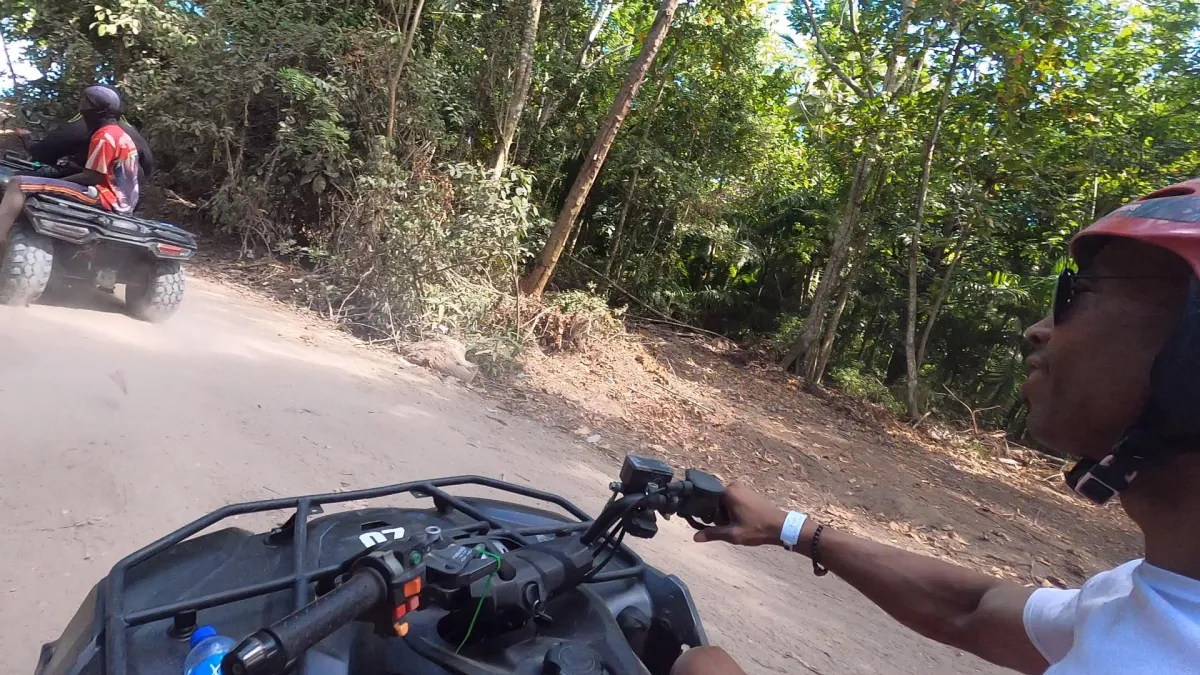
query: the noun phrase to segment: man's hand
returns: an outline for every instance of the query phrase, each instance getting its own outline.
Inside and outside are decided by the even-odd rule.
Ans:
[[[1022,611],[1033,590],[957,566],[828,528],[822,532],[820,543],[823,564],[905,626],[933,640],[971,652],[992,662],[1027,674],[1042,673],[1048,665],[1025,632]],[[787,513],[748,487],[734,484],[727,487],[723,502],[731,521],[729,525],[706,528],[694,535],[697,542],[722,541],[744,546],[782,545],[780,536]],[[796,551],[808,556],[815,522],[807,520]]]
[[[730,517],[730,524],[725,526],[709,527],[696,533],[695,538],[696,542],[723,541],[738,545],[757,546],[772,544],[781,545],[780,535],[787,513],[748,487],[736,484],[726,487],[723,504]]]
[[[54,165],[42,165],[33,172],[33,176],[61,179],[63,173],[61,169]]]

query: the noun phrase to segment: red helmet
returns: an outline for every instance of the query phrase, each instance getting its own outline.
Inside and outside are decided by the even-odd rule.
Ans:
[[[1200,278],[1200,178],[1196,178],[1160,190],[1125,204],[1097,221],[1074,237],[1070,245],[1072,254],[1078,256],[1080,246],[1096,236],[1121,237],[1134,239],[1172,251],[1188,262],[1196,275]]]
[[[1196,281],[1200,276],[1200,179],[1193,179],[1158,191],[1122,206],[1079,233],[1070,243],[1071,254],[1078,259],[1087,253],[1087,244],[1101,237],[1123,237],[1137,240],[1172,251],[1189,263],[1193,273],[1184,310],[1177,325],[1152,366],[1149,398],[1137,419],[1123,434],[1108,456],[1100,461],[1082,459],[1067,474],[1067,482],[1076,492],[1097,504],[1103,504],[1126,488],[1143,466],[1164,461],[1179,453],[1200,450],[1200,284]]]

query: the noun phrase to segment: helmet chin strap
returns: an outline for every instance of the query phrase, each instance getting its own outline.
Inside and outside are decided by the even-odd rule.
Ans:
[[[1140,469],[1147,465],[1151,459],[1134,450],[1138,446],[1131,435],[1127,435],[1117,444],[1112,453],[1101,460],[1081,459],[1065,473],[1065,479],[1069,487],[1077,494],[1099,506],[1106,504],[1114,497],[1128,488],[1137,476]]]
[[[1120,469],[1113,470],[1112,464],[1116,455],[1110,455],[1099,461],[1089,459],[1079,460],[1064,475],[1067,485],[1076,493],[1098,506],[1104,506],[1115,496],[1128,487],[1129,482],[1136,477],[1136,471],[1125,476],[1120,475]]]
[[[1097,505],[1103,505],[1129,487],[1143,468],[1168,461],[1176,455],[1200,451],[1200,284],[1194,276],[1190,283],[1184,310],[1171,335],[1155,359],[1151,370],[1150,391],[1146,403],[1134,424],[1127,429],[1110,454],[1101,460],[1081,459],[1065,475],[1066,483],[1075,492]]]

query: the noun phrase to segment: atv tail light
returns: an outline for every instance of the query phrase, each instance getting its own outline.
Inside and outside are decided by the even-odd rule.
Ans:
[[[88,228],[46,219],[39,219],[39,224],[46,233],[59,235],[72,240],[80,240],[91,232]]]
[[[167,257],[184,257],[188,254],[187,250],[181,247],[173,245],[161,243],[156,243],[154,246],[156,251],[160,256]]]

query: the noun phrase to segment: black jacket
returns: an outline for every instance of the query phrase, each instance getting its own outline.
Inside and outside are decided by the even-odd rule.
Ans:
[[[45,164],[54,164],[61,158],[69,158],[82,167],[86,162],[91,135],[88,130],[86,122],[80,117],[54,129],[41,140],[30,145],[27,149],[33,160]],[[154,158],[148,144],[137,129],[123,119],[118,123],[130,136],[137,148],[142,178],[148,178],[154,171]]]

